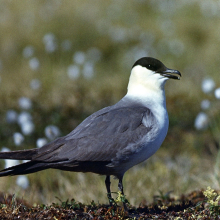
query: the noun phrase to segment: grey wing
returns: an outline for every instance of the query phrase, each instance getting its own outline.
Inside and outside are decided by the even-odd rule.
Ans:
[[[120,153],[124,155],[124,159],[130,155],[131,153],[128,146],[132,144],[141,146],[140,140],[152,129],[155,122],[155,119],[149,109],[144,107],[125,107],[114,109],[110,107],[104,109],[98,114],[92,115],[81,123],[76,129],[66,136],[59,139],[46,146],[41,148],[38,153],[32,160],[53,162],[58,161],[70,161],[74,162],[81,161],[113,161]],[[147,126],[142,123],[144,117],[149,118]]]

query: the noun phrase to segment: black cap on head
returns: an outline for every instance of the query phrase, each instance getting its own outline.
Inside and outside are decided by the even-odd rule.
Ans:
[[[140,59],[135,62],[132,68],[138,65],[143,66],[141,67],[145,67],[150,70],[157,72],[161,72],[167,69],[165,65],[160,61],[154,58],[150,57],[144,57]]]
[[[155,72],[155,73],[159,73],[159,74],[164,76],[168,78],[177,79],[181,79],[178,77],[181,76],[181,75],[179,71],[170,69],[165,66],[162,62],[154,58],[150,57],[144,57],[136,61],[132,67],[133,68],[139,65]],[[172,74],[176,74],[180,76],[178,76],[174,75]]]

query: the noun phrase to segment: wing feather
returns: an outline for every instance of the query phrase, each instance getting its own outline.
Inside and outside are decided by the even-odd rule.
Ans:
[[[32,160],[53,162],[58,161],[80,162],[85,161],[112,161],[122,152],[127,155],[132,154],[129,149],[125,149],[130,145],[139,145],[142,143],[139,143],[143,136],[147,134],[153,127],[155,123],[155,119],[149,109],[144,107],[127,107],[115,108],[107,107],[90,116],[86,119],[74,130],[66,136],[58,139],[41,148],[36,156]],[[148,122],[148,128],[142,122],[144,116],[146,121],[146,116],[150,116]]]

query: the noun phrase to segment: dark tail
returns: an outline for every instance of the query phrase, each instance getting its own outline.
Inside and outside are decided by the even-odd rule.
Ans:
[[[0,171],[0,177],[4,176],[17,175],[27,174],[43,170],[49,168],[49,166],[50,164],[42,162],[36,161],[30,161],[28,162],[14,166],[4,169]],[[0,159],[6,159],[25,160],[31,160],[33,156],[37,153],[38,149],[31,149],[29,150],[24,150],[5,152],[0,152]]]
[[[32,149],[28,150],[22,150],[16,151],[4,152],[0,152],[0,159],[8,159],[27,160],[31,160],[33,156],[37,153],[38,149]]]
[[[33,157],[37,155],[39,149],[32,149],[28,150],[23,150],[7,152],[0,152],[0,159],[6,159],[25,160],[30,160],[30,161],[25,163],[14,166],[1,170],[0,171],[0,177],[4,176],[21,175],[37,172],[46,169],[51,168],[58,169],[62,169],[66,170],[65,167],[63,169],[63,165],[64,163],[65,165],[68,160],[69,159],[60,160],[62,161],[57,160],[49,161],[45,161],[35,160],[37,159]]]
[[[28,162],[14,166],[4,169],[0,171],[0,177],[5,176],[22,175],[37,172],[42,170],[47,169],[51,167],[51,164],[49,163],[40,162],[34,161],[30,161]]]

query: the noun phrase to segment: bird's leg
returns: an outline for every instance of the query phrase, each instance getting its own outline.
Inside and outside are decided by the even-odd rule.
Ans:
[[[122,195],[124,195],[123,189],[122,178],[119,179],[118,187],[121,192]]]
[[[120,191],[121,192],[123,205],[125,210],[127,211],[128,209],[126,205],[126,203],[129,203],[127,199],[126,199],[124,195],[123,187],[122,178],[124,177],[119,178],[119,180],[118,187]]]
[[[110,180],[110,176],[108,175],[107,174],[105,181],[105,183],[107,191],[107,196],[109,200],[110,206],[112,206],[112,203],[113,199],[111,195],[110,184],[111,184]]]

